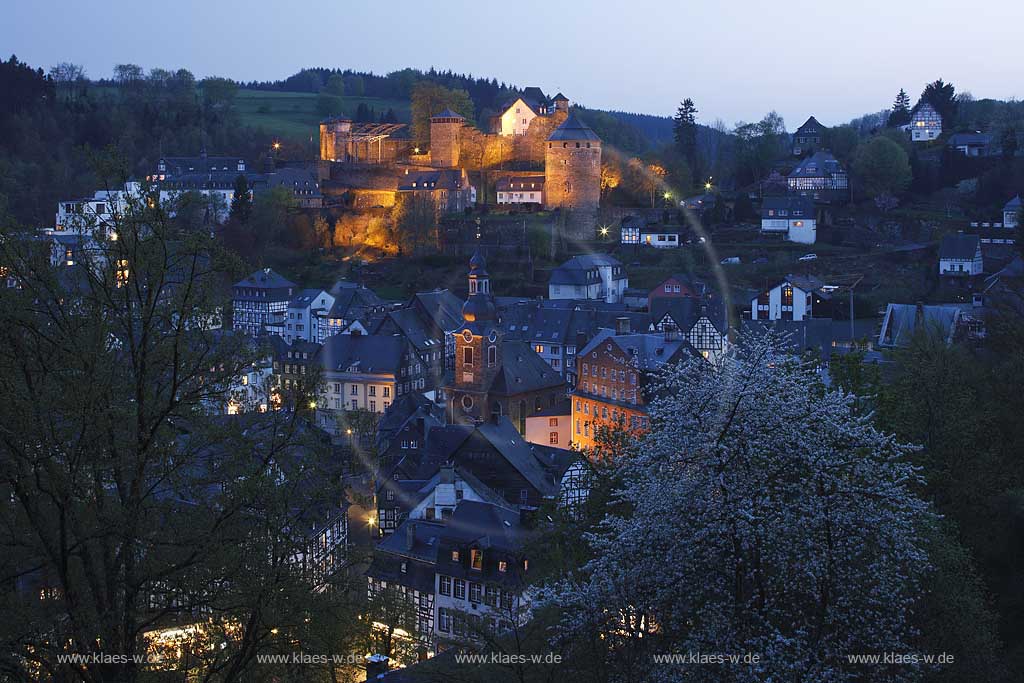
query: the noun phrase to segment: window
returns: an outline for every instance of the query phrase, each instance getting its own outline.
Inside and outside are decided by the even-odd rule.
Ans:
[[[460,554],[458,550],[452,550],[451,553],[451,561],[454,562],[459,562],[460,558]]]
[[[558,445],[559,441],[559,436],[558,432],[549,432],[549,445]]]
[[[483,555],[482,550],[478,549],[471,549],[470,565],[473,570],[482,571],[482,559]]]
[[[407,562],[403,561],[400,568],[402,573],[407,573]]]
[[[454,599],[464,600],[466,597],[466,582],[462,579],[457,579],[457,577],[454,581]]]
[[[389,398],[390,396],[390,387],[385,386],[384,388],[383,386],[383,397],[385,398]]]
[[[372,412],[376,412],[376,401],[374,400],[370,400],[369,403],[369,410]]]
[[[469,586],[470,590],[469,597],[471,603],[480,603],[481,601],[482,585],[474,582],[470,582]]]
[[[468,346],[463,348],[463,362],[464,366],[473,366],[473,348]]]
[[[358,385],[353,384],[352,386],[351,384],[350,395],[353,396],[358,396],[359,394],[359,390]]]
[[[451,577],[442,575],[439,579],[439,591],[441,595],[450,596],[451,594]]]
[[[368,389],[368,395],[371,396],[376,396],[376,386],[370,386]]]
[[[448,608],[439,608],[438,617],[438,629],[442,632],[447,633],[451,631],[452,623],[452,618]]]
[[[558,425],[558,418],[554,417],[555,418],[549,418],[549,427],[557,427]],[[581,402],[577,401],[577,410],[579,407],[580,403]]]
[[[498,562],[498,571],[501,572],[507,572],[507,562],[503,560]]]
[[[545,351],[543,345],[535,345],[535,349],[536,353],[541,354]]]
[[[492,345],[488,347],[487,356],[487,361],[488,367],[493,367],[496,365],[497,355],[497,347]]]
[[[488,585],[485,590],[485,595],[484,600],[485,604],[494,607],[498,607],[499,593],[498,588],[492,585]]]

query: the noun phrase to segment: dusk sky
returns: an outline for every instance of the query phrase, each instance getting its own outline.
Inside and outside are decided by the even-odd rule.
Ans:
[[[791,131],[812,113],[828,126],[890,106],[898,89],[904,87],[915,101],[926,82],[941,77],[979,98],[1024,98],[1024,1],[998,0],[970,5],[938,0],[926,4],[888,0],[863,0],[853,3],[800,0],[781,4],[747,0],[728,2],[577,1],[445,2],[351,2],[340,0],[300,3],[179,0],[160,5],[134,0],[87,2],[36,0],[8,3],[0,30],[0,50],[45,69],[61,60],[82,64],[90,77],[108,77],[115,63],[132,62],[144,67],[187,68],[198,77],[217,75],[243,80],[276,80],[307,66],[339,67],[383,73],[403,67],[451,69],[524,86],[536,85],[552,94],[560,89],[574,101],[591,107],[670,115],[684,96],[696,100],[700,122],[755,120],[773,108],[782,114]]]

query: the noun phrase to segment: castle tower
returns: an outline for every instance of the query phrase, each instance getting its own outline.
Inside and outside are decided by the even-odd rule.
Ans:
[[[560,92],[554,96],[553,100],[555,107],[555,111],[559,111],[568,113],[570,103],[567,97]]]
[[[347,161],[348,143],[351,138],[352,120],[341,118],[329,118],[320,122],[319,128],[320,136],[320,157],[322,161]]]
[[[567,118],[548,138],[545,153],[545,209],[560,208],[587,211],[597,211],[600,199],[601,141],[594,131],[573,114],[569,114]]]
[[[460,158],[460,144],[461,130],[465,122],[465,118],[459,114],[447,108],[430,119],[430,143],[431,165],[437,168],[455,168],[459,166]]]
[[[501,352],[502,334],[498,326],[496,309],[490,291],[489,277],[483,255],[477,250],[471,259],[468,278],[469,286],[469,296],[462,309],[463,327],[455,331],[456,347],[454,374],[451,386],[445,388],[449,399],[448,411],[452,423],[491,418],[494,408],[488,400],[488,392],[502,364]]]

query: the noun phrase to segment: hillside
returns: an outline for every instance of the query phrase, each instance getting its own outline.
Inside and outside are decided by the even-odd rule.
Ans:
[[[234,103],[244,125],[260,128],[281,139],[306,140],[311,136],[316,137],[318,122],[324,117],[317,110],[317,95],[309,92],[287,92],[264,90],[240,89]],[[405,100],[374,97],[344,96],[342,110],[334,113],[354,118],[361,103],[372,110],[378,116],[392,108],[399,120],[409,121],[409,101]]]

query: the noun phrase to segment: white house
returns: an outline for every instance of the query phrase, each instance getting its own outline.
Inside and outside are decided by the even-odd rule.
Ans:
[[[603,254],[590,254],[574,257],[561,265],[552,272],[549,282],[549,299],[587,299],[602,300],[608,303],[618,303],[622,301],[625,290],[628,286],[628,279],[621,262],[611,256]]]
[[[526,426],[525,441],[545,446],[552,446],[569,450],[571,441],[571,405],[567,401],[560,404],[529,415],[526,419]]]
[[[910,123],[911,137],[913,142],[925,142],[937,139],[942,131],[942,117],[930,103],[922,101],[914,110]]]
[[[781,234],[789,241],[812,245],[816,240],[816,216],[813,202],[809,197],[795,196],[767,197],[763,201],[761,213],[761,233]]]
[[[970,235],[960,232],[944,236],[939,249],[939,274],[943,276],[958,277],[969,277],[982,275],[983,269],[983,262],[980,238],[976,235]]]
[[[678,248],[680,245],[680,237],[679,233],[671,232],[667,233],[663,232],[642,232],[640,238],[641,244],[658,248]]]
[[[1018,225],[1019,217],[1024,210],[1024,202],[1019,194],[1006,204],[1003,208],[1003,224],[1004,228],[1016,228]]]
[[[568,111],[569,100],[560,93],[550,100],[539,87],[527,87],[522,94],[508,101],[505,105],[502,112],[496,119],[495,132],[502,136],[526,135],[532,121],[538,116],[547,116],[552,114],[556,109]]]
[[[289,344],[296,340],[319,342],[321,335],[319,327],[326,324],[327,316],[334,304],[335,298],[326,291],[318,289],[305,289],[299,291],[289,302],[282,325],[281,334]]]
[[[751,300],[751,320],[793,320],[798,321],[813,317],[815,306],[819,309],[820,317],[830,317],[830,294],[824,290],[824,283],[814,277],[788,275],[785,279],[772,287],[763,291]]]
[[[543,205],[545,176],[509,176],[498,180],[496,184],[497,204],[538,204]]]

